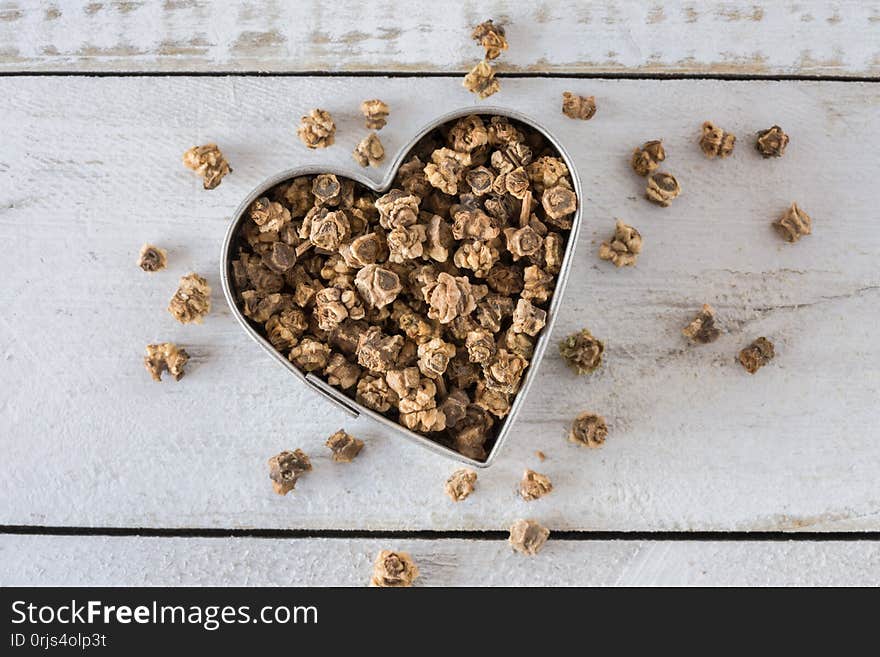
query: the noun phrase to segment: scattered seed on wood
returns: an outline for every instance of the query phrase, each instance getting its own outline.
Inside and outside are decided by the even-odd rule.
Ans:
[[[332,460],[336,462],[349,463],[353,461],[358,455],[364,446],[364,442],[347,433],[343,430],[339,430],[330,436],[327,440],[325,444],[332,452]]]
[[[519,486],[519,493],[523,500],[530,501],[536,500],[541,498],[552,492],[553,488],[550,478],[527,468],[524,473]]]
[[[380,130],[386,125],[388,116],[390,111],[388,105],[379,99],[371,99],[362,102],[360,108],[365,118],[365,124],[368,130]]]
[[[447,480],[444,488],[447,495],[455,502],[460,502],[467,498],[475,489],[474,485],[477,479],[477,473],[471,469],[463,468],[454,472]]]
[[[384,160],[385,154],[384,148],[379,138],[375,133],[371,133],[358,144],[353,152],[353,156],[360,166],[365,167],[371,166],[376,167]]]
[[[180,278],[178,290],[169,302],[168,311],[181,323],[202,323],[204,317],[211,311],[211,289],[206,279],[194,273],[190,273]]]
[[[639,176],[646,176],[658,169],[661,162],[665,161],[666,155],[661,140],[653,140],[644,143],[641,147],[634,149],[631,161],[631,167]]]
[[[563,93],[562,107],[562,111],[564,115],[572,119],[583,120],[589,120],[596,114],[597,108],[594,96],[580,96],[567,91]]]
[[[778,125],[774,125],[771,128],[757,132],[755,147],[764,159],[772,157],[782,157],[789,142],[789,137]]]
[[[715,311],[710,305],[704,304],[702,308],[695,318],[685,327],[682,330],[683,335],[692,341],[704,344],[713,342],[720,336],[720,331],[715,324]]]
[[[617,219],[614,235],[609,240],[602,243],[598,254],[600,259],[609,260],[617,267],[630,266],[635,265],[638,256],[642,248],[642,237],[638,230]]]
[[[488,60],[496,59],[503,51],[508,49],[508,44],[505,37],[505,31],[503,27],[494,23],[492,18],[478,25],[472,32],[472,38],[480,44],[485,50],[485,58]]]
[[[147,344],[144,364],[154,381],[161,381],[161,374],[166,371],[178,381],[184,376],[184,367],[190,358],[187,352],[173,343]]]
[[[329,112],[321,109],[312,109],[309,114],[302,117],[297,133],[301,141],[310,149],[322,148],[326,148],[334,143],[336,128],[335,124]]]
[[[270,480],[276,493],[280,495],[284,495],[295,489],[298,478],[304,473],[312,470],[312,466],[308,457],[302,450],[297,449],[292,452],[288,451],[283,451],[268,460]]]
[[[477,95],[482,99],[489,97],[500,90],[500,86],[499,82],[495,77],[495,70],[487,60],[483,60],[476,65],[465,77],[463,81],[463,86],[469,91]]]
[[[216,188],[225,176],[232,172],[227,161],[216,144],[211,143],[201,146],[195,146],[186,151],[183,156],[183,162],[185,166],[195,171],[203,177],[203,187],[207,190]]]
[[[750,374],[754,374],[762,367],[770,362],[775,356],[774,344],[764,337],[759,337],[739,353],[738,359],[740,363]]]
[[[604,344],[593,336],[589,330],[585,328],[580,331],[569,336],[562,341],[559,346],[560,354],[569,366],[579,375],[590,373],[601,365],[604,348]]]
[[[374,587],[411,587],[414,581],[419,575],[419,570],[409,554],[405,552],[398,552],[383,550],[378,554],[374,563],[373,573],[369,584]]]
[[[163,270],[166,266],[167,262],[167,254],[165,250],[150,244],[144,244],[139,253],[138,265],[143,271],[151,273]]]
[[[538,554],[548,539],[550,534],[550,530],[531,519],[522,519],[516,521],[510,528],[509,543],[513,549],[522,554],[529,556],[533,556]]]
[[[700,147],[706,157],[711,158],[725,158],[732,154],[736,140],[735,136],[714,125],[712,122],[707,121],[702,124],[702,133],[699,142]]]
[[[578,416],[573,422],[568,438],[569,442],[592,448],[600,447],[605,441],[608,431],[606,422],[604,418],[596,413],[586,412]]]
[[[645,195],[648,200],[662,207],[668,207],[675,198],[679,196],[681,192],[681,188],[678,182],[674,176],[670,174],[662,172],[656,172],[649,176]]]
[[[785,240],[792,243],[797,242],[802,236],[811,234],[812,230],[812,220],[794,201],[791,205],[773,225],[779,235]]]

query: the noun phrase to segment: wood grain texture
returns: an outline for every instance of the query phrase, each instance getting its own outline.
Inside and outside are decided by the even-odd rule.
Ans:
[[[579,169],[588,210],[555,339],[586,325],[607,344],[606,364],[591,377],[575,378],[550,351],[506,447],[469,500],[455,506],[441,492],[454,464],[343,414],[295,381],[240,330],[219,295],[219,247],[233,208],[263,178],[296,164],[353,164],[350,151],[365,132],[356,108],[361,99],[380,96],[393,107],[390,122],[381,134],[391,155],[437,113],[476,104],[456,79],[172,78],[8,78],[1,81],[0,237],[7,246],[0,323],[0,524],[160,527],[258,527],[400,529],[502,529],[519,516],[535,517],[554,529],[621,530],[877,530],[880,526],[878,403],[880,396],[880,269],[876,186],[880,145],[880,86],[860,83],[508,80],[493,101],[541,119],[569,148]],[[685,191],[670,209],[657,208],[642,199],[643,181],[628,170],[632,147],[656,136],[666,140],[668,169],[677,175]],[[203,326],[181,326],[164,310],[180,276],[192,270],[205,274],[215,289],[215,308]],[[213,139],[221,144],[235,171],[210,193],[179,162],[184,149]],[[620,271],[595,257],[599,242],[610,234],[617,216],[640,228],[646,245],[637,267]],[[145,343],[176,340],[194,356],[185,379],[154,384],[140,363]],[[309,452],[316,467],[287,498],[271,493],[265,459],[294,446]],[[297,117],[315,105],[331,110],[338,124],[337,146],[310,153],[293,136]],[[610,437],[600,450],[582,450],[563,439],[569,419],[586,408],[605,414]],[[699,124],[709,117],[741,137],[732,159],[707,162],[696,146]],[[814,234],[794,246],[779,241],[769,225],[794,198],[814,217]],[[713,345],[688,346],[679,331],[705,301],[716,306],[725,334]],[[785,158],[764,162],[750,145],[750,132],[780,122],[793,139]],[[752,377],[733,362],[736,352],[760,334],[776,342],[778,358]],[[353,464],[333,464],[322,442],[342,425],[368,444]],[[515,484],[527,466],[550,475],[557,489],[545,499],[527,504],[516,497]],[[558,110],[564,89],[596,95],[600,111],[590,123],[568,120]],[[169,270],[148,276],[134,266],[139,247],[147,240],[169,249]]]
[[[297,2],[234,0],[217,4],[206,0],[169,0],[37,3],[20,0],[0,1],[0,71],[352,71],[446,72],[470,70],[482,52],[469,38],[472,27],[489,16],[507,25],[510,48],[498,62],[508,72],[617,73],[877,76],[880,71],[880,2],[858,0],[778,2],[772,0],[643,2],[636,0],[525,2],[441,0],[429,3],[301,0]]]
[[[877,586],[880,582],[880,544],[869,541],[848,542],[582,541],[549,541],[539,555],[530,558],[513,552],[504,540],[421,540],[387,541],[367,539],[131,538],[14,536],[0,536],[0,585],[55,586],[366,586],[375,556],[382,548],[409,551],[421,571],[416,586],[851,586]]]

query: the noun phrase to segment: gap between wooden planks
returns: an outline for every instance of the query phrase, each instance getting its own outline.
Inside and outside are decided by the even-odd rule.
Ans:
[[[0,379],[11,395],[0,409],[4,425],[0,517],[3,524],[239,528],[500,530],[524,514],[560,530],[877,530],[880,515],[874,482],[880,459],[876,438],[878,281],[875,259],[880,243],[874,212],[878,86],[856,83],[564,80],[507,80],[492,102],[532,114],[567,144],[580,170],[589,212],[555,339],[586,324],[608,343],[607,364],[596,376],[575,380],[552,354],[541,367],[541,379],[499,463],[480,475],[477,495],[455,507],[441,493],[453,464],[386,437],[365,422],[345,425],[369,444],[351,466],[331,465],[321,444],[346,421],[322,401],[298,387],[239,331],[220,299],[204,327],[180,327],[163,311],[180,275],[192,268],[207,275],[217,289],[219,243],[230,213],[243,195],[269,174],[301,162],[350,163],[350,151],[364,131],[356,108],[361,99],[380,95],[394,108],[390,125],[380,134],[392,154],[415,129],[447,109],[476,104],[456,80],[359,78],[4,78],[0,122],[16,126],[0,159],[0,235],[10,243],[8,282],[0,294],[7,311],[0,325],[5,362]],[[669,169],[681,180],[685,193],[668,211],[650,206],[641,198],[643,182],[627,170],[631,147],[655,136],[666,139]],[[205,193],[179,162],[183,148],[217,139],[236,170],[215,192]],[[176,339],[195,355],[187,379],[156,386],[139,365],[144,343]],[[637,268],[620,272],[594,258],[597,243],[609,235],[616,215],[639,227],[647,242]],[[298,445],[314,456],[316,467],[289,498],[273,497],[266,480],[266,456]],[[306,153],[292,135],[297,117],[312,106],[326,106],[339,123],[338,144],[324,153]],[[585,405],[605,413],[613,430],[605,447],[592,453],[564,443],[565,423]],[[717,306],[727,333],[718,343],[701,349],[683,344],[679,330],[705,300]],[[816,218],[815,234],[793,247],[778,242],[768,224],[794,197]],[[726,162],[706,162],[695,146],[699,123],[708,117],[742,137],[736,155]],[[732,362],[736,351],[758,333],[776,338],[780,353],[773,366],[750,378]],[[792,134],[792,146],[781,161],[764,162],[749,147],[748,132],[779,122]],[[573,123],[559,114],[559,95],[566,89],[597,95],[601,110],[590,123]],[[527,465],[552,476],[557,491],[531,505],[515,499],[514,485]],[[144,240],[169,247],[170,271],[148,278],[132,265]],[[533,458],[535,448],[549,454],[544,464]]]

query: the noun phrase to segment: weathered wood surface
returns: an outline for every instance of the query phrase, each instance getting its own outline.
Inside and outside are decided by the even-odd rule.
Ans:
[[[513,72],[614,73],[877,76],[880,72],[880,2],[859,0],[783,2],[761,0],[726,2],[607,0],[600,2],[462,2],[447,0],[427,3],[300,0],[293,2],[239,0],[217,3],[206,0],[169,0],[35,3],[22,0],[5,0],[0,3],[0,71],[312,71],[360,71],[441,72],[469,70],[479,58],[480,50],[469,38],[471,27],[490,16],[507,25],[510,48],[499,61],[502,70]]]
[[[555,339],[586,325],[607,344],[606,364],[593,376],[577,378],[550,352],[508,444],[469,500],[455,506],[441,492],[453,464],[361,421],[353,422],[295,381],[240,330],[219,295],[219,247],[232,210],[250,189],[270,174],[301,163],[351,164],[350,150],[365,132],[357,111],[359,100],[380,96],[393,107],[389,125],[381,133],[391,156],[434,114],[475,103],[455,79],[285,78],[8,78],[0,81],[0,125],[5,127],[0,162],[0,238],[6,244],[1,323],[0,524],[89,526],[500,529],[527,515],[555,529],[620,530],[875,530],[879,529],[880,407],[880,273],[876,183],[880,169],[880,85],[856,83],[508,80],[493,101],[539,118],[568,146],[582,176],[586,221]],[[643,181],[627,169],[631,147],[655,136],[666,139],[668,169],[677,175],[685,191],[670,209],[655,208],[642,198]],[[181,326],[164,310],[180,275],[192,270],[205,274],[215,289],[215,309],[202,326]],[[213,139],[220,143],[235,169],[217,190],[207,192],[179,160],[184,149]],[[153,384],[140,362],[145,343],[176,340],[195,356],[184,380]],[[616,216],[640,228],[646,247],[635,269],[618,270],[596,258],[597,244],[611,232]],[[264,462],[271,454],[297,446],[312,455],[315,468],[287,498],[272,494]],[[313,106],[327,107],[338,120],[337,146],[310,153],[293,136],[297,117]],[[563,440],[568,420],[585,408],[605,414],[612,430],[601,450],[583,450]],[[702,121],[709,117],[741,137],[732,159],[707,162],[694,143]],[[814,234],[794,246],[779,241],[768,224],[795,198],[814,217]],[[712,346],[688,346],[679,331],[704,301],[715,305],[726,333]],[[764,162],[751,147],[749,132],[779,122],[793,137],[785,158]],[[733,362],[736,352],[760,334],[776,342],[778,358],[752,377]],[[342,425],[368,442],[354,464],[333,464],[322,442]],[[564,89],[597,95],[600,111],[590,123],[571,121],[558,111]],[[549,474],[557,490],[532,504],[516,499],[515,486],[525,466]],[[150,276],[134,266],[139,247],[147,240],[169,249],[169,270]]]
[[[409,550],[421,571],[416,586],[605,586],[612,585],[635,586],[734,586],[880,585],[880,546],[877,542],[649,541],[554,541],[552,537],[540,554],[531,558],[513,552],[505,541],[469,540],[277,539],[49,537],[51,536],[0,536],[0,585],[94,586],[127,584],[153,586],[366,586],[370,577],[374,558],[381,549]]]

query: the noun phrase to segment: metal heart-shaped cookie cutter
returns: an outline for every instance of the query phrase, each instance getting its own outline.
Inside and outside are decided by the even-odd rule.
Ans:
[[[233,314],[249,336],[297,378],[329,399],[353,417],[366,416],[390,430],[437,453],[479,468],[488,467],[497,455],[515,420],[534,381],[560,307],[578,237],[583,204],[580,181],[571,158],[559,142],[544,128],[532,119],[512,110],[494,107],[471,107],[446,114],[418,131],[394,159],[382,183],[377,186],[360,172],[334,166],[311,165],[293,168],[272,176],[254,189],[237,208],[223,243],[221,276],[223,292]],[[495,442],[485,461],[471,459],[450,448],[412,431],[382,415],[363,406],[311,373],[305,374],[256,331],[239,309],[232,286],[231,261],[239,227],[250,205],[272,187],[295,177],[324,173],[331,173],[348,178],[378,193],[383,193],[390,188],[400,166],[420,139],[433,130],[448,122],[473,114],[484,116],[498,115],[516,120],[540,132],[556,150],[567,166],[578,201],[563,260],[547,315],[547,321],[535,345],[534,353],[519,390],[515,396],[509,413],[498,430]]]

